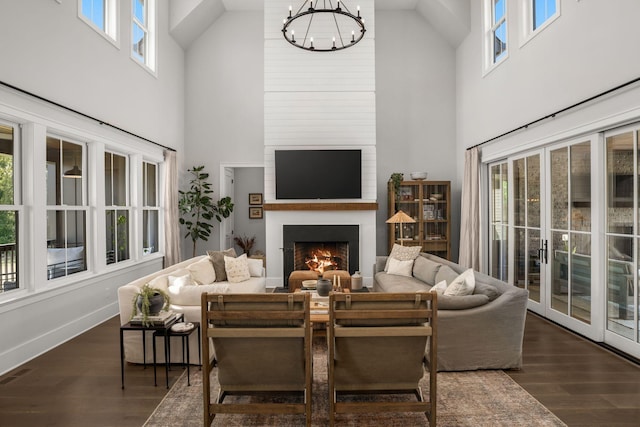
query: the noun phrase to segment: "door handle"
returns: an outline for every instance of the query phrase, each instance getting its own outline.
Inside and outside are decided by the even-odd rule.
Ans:
[[[542,247],[538,249],[538,256],[540,260],[540,261],[547,265],[548,261],[548,242],[547,240],[543,240],[542,245]]]

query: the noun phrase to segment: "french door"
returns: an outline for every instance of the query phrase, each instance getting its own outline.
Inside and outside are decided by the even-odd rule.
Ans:
[[[592,316],[594,307],[592,278],[597,271],[591,260],[595,242],[592,236],[593,213],[591,203],[592,171],[596,162],[591,154],[597,142],[595,137],[557,145],[512,156],[505,160],[489,165],[490,194],[489,199],[490,221],[489,270],[492,275],[529,291],[529,309],[593,339],[602,337],[602,326],[594,324]]]

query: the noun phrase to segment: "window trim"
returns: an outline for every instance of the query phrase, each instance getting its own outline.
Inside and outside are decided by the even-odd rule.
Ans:
[[[521,0],[522,14],[521,31],[519,47],[522,47],[547,28],[561,16],[561,2],[558,0],[554,0],[556,3],[556,12],[537,28],[533,29],[534,24],[533,19],[534,14],[533,9],[535,0]]]
[[[499,23],[494,24],[494,9],[493,0],[485,0],[483,10],[484,45],[483,48],[484,52],[483,63],[483,77],[487,75],[501,64],[505,62],[509,55],[510,50],[509,45],[509,22],[508,15],[509,11],[508,2],[505,0],[504,6],[505,8],[504,16]],[[495,50],[494,45],[494,32],[501,24],[505,24],[506,44],[506,48],[503,55],[498,59],[494,61],[494,54]]]
[[[108,41],[114,46],[119,49],[120,47],[120,41],[118,35],[120,33],[119,29],[120,25],[119,14],[119,1],[115,0],[104,0],[105,8],[105,29],[104,31],[100,28],[92,21],[83,14],[82,9],[82,0],[77,0],[77,17],[91,28],[97,33]]]
[[[145,5],[145,10],[147,25],[143,25],[135,16],[134,7],[135,9],[135,0],[132,0],[131,5],[130,45],[130,58],[153,76],[157,78],[157,4],[156,0],[146,0]],[[137,58],[133,49],[134,29],[137,24],[145,33],[147,43],[145,44],[144,61]]]

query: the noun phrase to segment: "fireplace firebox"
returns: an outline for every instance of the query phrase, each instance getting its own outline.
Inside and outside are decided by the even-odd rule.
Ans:
[[[284,286],[288,288],[288,279],[291,272],[295,270],[306,270],[315,271],[321,274],[325,271],[332,270],[345,270],[352,274],[359,269],[359,225],[283,225],[283,234],[284,251],[283,258],[284,262],[283,269]]]

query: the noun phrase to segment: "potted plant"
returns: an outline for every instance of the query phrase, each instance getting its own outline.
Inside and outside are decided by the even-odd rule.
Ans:
[[[401,183],[404,179],[403,173],[392,173],[389,181],[393,183],[395,198],[396,202],[399,200],[400,196],[399,192]]]
[[[235,243],[240,247],[247,256],[248,258],[251,254],[251,250],[255,244],[256,237],[254,236],[250,237],[244,236],[241,237],[237,236],[234,239]]]
[[[170,297],[165,291],[152,287],[147,283],[140,288],[140,291],[136,294],[132,300],[132,309],[133,307],[131,318],[139,314],[142,314],[142,324],[145,326],[151,326],[152,322],[149,320],[149,316],[157,315],[160,311],[168,309],[170,304]]]
[[[187,191],[180,191],[179,208],[181,216],[179,222],[186,227],[187,231],[185,237],[191,237],[193,244],[193,257],[196,257],[196,244],[199,239],[207,241],[211,233],[213,226],[209,221],[215,218],[219,223],[224,218],[228,218],[233,210],[233,204],[230,197],[225,197],[214,203],[213,199],[209,196],[214,192],[211,189],[211,185],[207,180],[210,174],[203,172],[204,166],[198,166],[188,170],[192,177],[190,181],[190,189]]]

